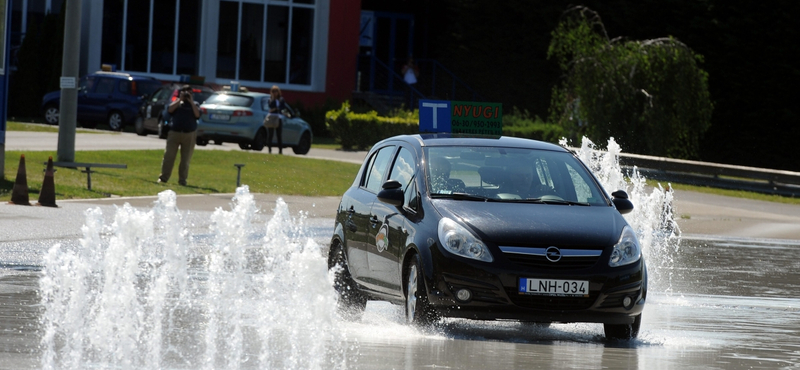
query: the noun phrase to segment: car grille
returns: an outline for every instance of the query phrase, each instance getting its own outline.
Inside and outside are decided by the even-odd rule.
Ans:
[[[590,308],[597,298],[598,292],[591,292],[589,298],[579,297],[561,297],[538,295],[526,295],[520,294],[514,289],[506,289],[506,293],[514,304],[522,307],[535,309],[550,310],[562,310],[566,311],[573,310],[582,310]]]
[[[500,248],[507,260],[513,263],[526,268],[534,268],[540,270],[566,270],[585,269],[590,268],[596,264],[602,253],[602,248],[558,248],[561,258],[557,261],[552,261],[547,258],[547,249],[553,247],[511,247],[501,246]]]

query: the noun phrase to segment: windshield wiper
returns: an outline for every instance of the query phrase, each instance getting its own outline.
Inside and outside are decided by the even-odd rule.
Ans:
[[[590,204],[585,202],[577,202],[560,199],[546,198],[528,198],[524,199],[504,199],[499,201],[505,202],[522,203],[550,204],[566,205],[585,206],[590,206]]]
[[[579,202],[571,201],[560,199],[546,199],[541,201],[544,203],[549,204],[559,204],[575,206],[589,206],[591,205],[587,202]]]
[[[435,193],[431,194],[431,198],[450,198],[456,200],[484,201],[489,202],[500,201],[497,199],[489,198],[482,196],[459,192],[449,193],[451,194],[439,193]]]

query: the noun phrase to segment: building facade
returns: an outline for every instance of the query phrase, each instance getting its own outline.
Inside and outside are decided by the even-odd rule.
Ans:
[[[223,86],[235,81],[252,90],[266,91],[274,84],[289,93],[287,98],[301,101],[308,106],[323,103],[326,99],[347,100],[355,87],[355,78],[360,16],[360,0],[82,0],[81,27],[81,75],[96,71],[106,64],[118,71],[154,77],[163,81],[179,81],[182,76],[202,76],[207,84]],[[14,0],[12,15],[12,44],[21,42],[27,24],[34,22],[48,12],[59,12],[63,6],[60,0]]]

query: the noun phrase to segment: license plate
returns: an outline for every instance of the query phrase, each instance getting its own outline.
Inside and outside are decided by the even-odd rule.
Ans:
[[[223,120],[225,121],[230,120],[230,115],[228,114],[210,114],[209,117],[210,119],[215,120]]]
[[[519,278],[519,294],[540,295],[563,296],[572,296],[589,297],[589,282],[580,280],[566,280],[546,279],[524,278]]]

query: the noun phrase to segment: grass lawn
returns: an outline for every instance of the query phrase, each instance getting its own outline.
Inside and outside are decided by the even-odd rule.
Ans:
[[[152,196],[166,189],[172,189],[178,194],[234,193],[236,187],[237,169],[233,164],[245,164],[241,172],[241,184],[249,186],[251,192],[312,196],[341,196],[352,182],[359,168],[357,164],[290,156],[268,155],[243,151],[198,150],[194,152],[187,186],[177,185],[178,158],[170,182],[163,184],[157,182],[164,150],[140,150],[136,151],[83,151],[78,154],[78,162],[127,164],[127,169],[98,168],[92,174],[92,191],[87,190],[87,176],[80,169],[56,168],[54,179],[57,199],[99,198],[113,196]],[[32,204],[38,199],[44,177],[43,170],[49,157],[57,157],[56,152],[25,152],[27,186]],[[5,178],[0,185],[0,201],[9,201],[16,177],[22,152],[6,151]]]

